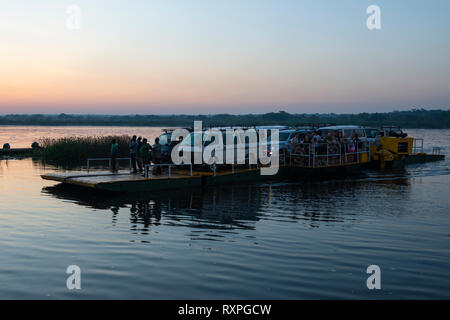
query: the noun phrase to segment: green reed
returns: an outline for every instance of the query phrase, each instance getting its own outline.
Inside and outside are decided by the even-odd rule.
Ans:
[[[129,157],[129,146],[130,137],[126,135],[121,136],[103,136],[81,137],[77,136],[60,138],[44,138],[39,140],[39,143],[42,148],[41,151],[42,160],[45,162],[65,166],[85,165],[88,158],[106,158],[110,156],[111,141],[115,138],[119,145],[119,157]]]

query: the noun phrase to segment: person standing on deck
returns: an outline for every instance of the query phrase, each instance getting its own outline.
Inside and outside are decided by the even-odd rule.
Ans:
[[[119,146],[115,138],[114,140],[113,138],[110,151],[111,159],[111,168],[112,172],[117,172],[117,157],[119,149]]]
[[[152,148],[152,159],[154,164],[160,164],[161,160],[161,149],[162,147],[160,143],[159,142],[159,138],[155,138],[155,143]],[[156,166],[154,171],[156,175],[157,174],[161,174],[161,168],[160,166]]]
[[[142,160],[142,164],[145,170],[146,165],[149,165],[151,162],[151,152],[152,148],[151,145],[146,141],[148,141],[145,137],[142,142],[142,146],[139,151],[140,155],[140,157]]]
[[[140,151],[142,147],[143,143],[142,141],[142,137],[138,137],[137,142],[137,165],[139,169],[140,174],[141,173],[143,172],[142,163],[142,159],[140,155]]]
[[[349,162],[353,162],[355,158],[354,154],[356,151],[356,146],[355,135],[352,133],[348,139],[348,154],[349,152],[348,160]]]
[[[136,174],[137,172],[136,164],[137,158],[137,153],[138,149],[137,148],[138,144],[137,143],[137,139],[136,135],[134,135],[131,140],[129,146],[130,151],[131,165],[133,170],[132,173]]]
[[[318,131],[314,131],[313,134],[312,140],[314,153],[317,153],[318,150],[320,145],[321,137]]]
[[[289,144],[288,148],[290,153],[295,153],[296,150],[299,144],[301,143],[300,138],[298,133],[294,133],[294,134],[289,143]]]
[[[310,148],[312,141],[311,133],[309,132],[307,132],[306,137],[305,135],[304,140],[305,154],[309,156],[308,157],[309,159],[310,152]]]

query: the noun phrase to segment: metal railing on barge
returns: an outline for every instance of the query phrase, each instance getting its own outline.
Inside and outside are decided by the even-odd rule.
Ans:
[[[172,168],[175,167],[189,167],[189,174],[192,178],[193,174],[193,165],[191,164],[172,164],[174,163],[166,164],[158,164],[152,163],[154,164],[144,164],[144,177],[148,178],[150,177],[149,172],[151,168],[166,167],[168,168],[168,177],[171,178],[172,176]],[[87,158],[87,163],[86,168],[88,172],[90,171],[92,162],[108,162],[108,166],[110,170],[112,167],[112,158],[89,158],[88,160]],[[132,168],[132,162],[131,158],[116,158],[116,161],[129,161],[129,165],[130,171]]]
[[[168,169],[168,178],[171,178],[172,176],[172,167],[178,167],[185,166],[183,167],[189,166],[190,175],[192,178],[193,174],[193,165],[191,164],[145,164],[144,169],[144,177],[149,178],[150,176],[149,174],[150,168],[157,169],[155,168],[167,167]]]
[[[422,138],[414,138],[413,142],[413,146],[412,153],[414,154],[423,153],[424,151],[424,139]]]
[[[361,142],[353,144],[338,144],[320,143],[316,144],[304,143],[296,144],[290,148],[292,150],[283,149],[279,156],[280,164],[308,168],[321,168],[325,167],[364,163],[370,161],[370,148],[371,144],[367,142]],[[178,164],[168,163],[153,163],[149,164],[144,164],[144,172],[143,176],[146,178],[151,178],[150,172],[163,168],[167,168],[167,174],[168,178],[172,178],[174,172],[173,168],[189,168],[189,177],[192,177],[195,169],[193,164],[187,163]],[[246,160],[246,164],[239,164],[222,165],[227,168],[231,168],[231,174],[235,174],[237,168],[245,168],[247,165],[249,171],[256,168],[260,168],[261,165],[252,163]],[[89,171],[91,167],[91,162],[108,162],[110,169],[112,162],[112,158],[91,158],[87,160],[87,170]],[[218,164],[214,163],[208,166],[215,177],[218,170]],[[117,161],[129,161],[130,169],[132,165],[131,158],[116,158]],[[153,173],[152,176],[161,175],[161,171],[158,173]]]
[[[112,158],[89,158],[88,160],[87,158],[87,163],[86,167],[89,172],[91,166],[90,165],[91,162],[104,162],[108,161],[109,165],[109,168],[111,168],[112,162]],[[116,161],[125,161],[125,160],[129,161],[130,169],[132,164],[131,162],[131,158],[116,158]]]
[[[306,143],[300,144],[296,144],[292,151],[286,151],[284,158],[286,162],[286,155],[289,160],[289,165],[294,166],[299,166],[309,168],[313,168],[333,166],[353,164],[368,162],[371,156],[370,153],[370,148],[371,144],[367,142],[362,142],[360,143],[355,143],[353,148],[348,148],[353,144],[338,144],[340,143],[332,144],[325,143],[313,144]],[[365,161],[362,161],[362,155],[366,155]]]

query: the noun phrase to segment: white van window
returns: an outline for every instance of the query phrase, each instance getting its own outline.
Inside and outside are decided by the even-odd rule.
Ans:
[[[167,134],[163,134],[159,136],[159,141],[161,145],[165,145],[168,144],[168,136]]]
[[[348,137],[352,135],[353,134],[357,134],[359,138],[360,137],[365,137],[366,135],[364,129],[345,129],[344,131],[344,135],[348,136]]]

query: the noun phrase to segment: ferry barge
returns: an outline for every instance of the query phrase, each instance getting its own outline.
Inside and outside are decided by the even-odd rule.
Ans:
[[[286,179],[305,179],[335,176],[345,176],[358,174],[369,163],[370,151],[368,147],[350,155],[340,154],[319,155],[313,154],[292,154],[288,157],[284,157],[284,163],[280,164],[276,175],[261,175],[261,166],[253,165],[245,165],[211,166],[209,171],[203,171],[194,170],[194,165],[180,165],[168,164],[146,165],[146,175],[131,174],[127,171],[121,171],[117,173],[113,173],[106,171],[83,171],[59,173],[51,173],[42,175],[43,179],[99,190],[119,192],[143,192],[191,187],[201,187],[233,183],[253,182]],[[165,169],[162,174],[153,174],[150,169],[159,165]],[[87,167],[91,168],[89,162],[96,160],[106,160],[104,159],[89,159]]]
[[[129,173],[129,171],[112,172],[91,170],[90,162],[98,160],[106,161],[109,158],[97,159],[88,159],[86,171],[43,174],[42,179],[50,180],[97,190],[131,193],[194,187],[201,187],[231,183],[238,183],[289,179],[296,180],[326,177],[346,176],[360,174],[365,168],[394,169],[402,168],[408,164],[442,160],[446,157],[441,154],[439,148],[434,148],[432,154],[423,153],[423,140],[409,137],[393,127],[382,127],[376,144],[369,141],[363,141],[357,150],[350,153],[341,147],[330,153],[325,145],[326,152],[318,153],[319,146],[311,147],[311,144],[299,148],[295,151],[289,153],[280,141],[280,163],[276,175],[261,175],[262,166],[253,165],[210,165],[207,170],[199,170],[193,165],[158,164],[146,165],[144,176]],[[161,174],[153,174],[151,169],[157,166],[161,166],[163,170]],[[303,132],[305,129],[295,129],[293,132]],[[287,139],[292,137],[291,131]]]

